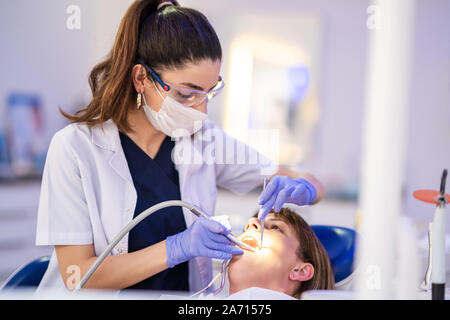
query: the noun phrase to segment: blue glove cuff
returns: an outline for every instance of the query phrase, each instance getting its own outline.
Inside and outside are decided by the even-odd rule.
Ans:
[[[182,243],[181,238],[183,234],[179,233],[172,236],[167,237],[166,240],[166,248],[167,260],[167,264],[169,268],[173,268],[175,266],[188,260],[187,256],[184,250]],[[183,260],[182,257],[186,257]]]
[[[309,198],[305,204],[307,205],[313,203],[316,199],[317,195],[317,191],[313,184],[312,184],[307,180],[303,178],[299,178],[294,180],[296,181],[303,184],[309,192]]]

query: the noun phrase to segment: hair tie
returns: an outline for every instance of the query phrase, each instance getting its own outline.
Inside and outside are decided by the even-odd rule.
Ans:
[[[164,2],[159,5],[158,4],[157,10],[159,10],[164,6],[169,5],[173,6],[173,3],[171,1],[167,1],[165,2]]]

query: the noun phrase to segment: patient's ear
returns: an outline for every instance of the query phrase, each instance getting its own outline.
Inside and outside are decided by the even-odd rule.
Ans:
[[[310,280],[314,275],[314,268],[312,264],[310,263],[299,262],[292,268],[290,272],[289,277],[290,280],[302,282]]]

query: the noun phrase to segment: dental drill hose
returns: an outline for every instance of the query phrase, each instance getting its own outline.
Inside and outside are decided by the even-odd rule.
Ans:
[[[168,201],[162,202],[151,207],[141,213],[135,218],[124,228],[121,231],[112,241],[89,269],[75,288],[74,291],[79,291],[85,284],[103,261],[120,241],[125,235],[139,223],[151,214],[166,207],[177,206],[183,207],[188,209],[198,217],[204,217],[208,219],[212,218],[200,209],[193,205],[183,201],[177,200]],[[224,236],[237,245],[248,249],[249,250],[255,251],[255,249],[242,242],[236,238],[233,234],[229,233]]]
[[[139,223],[151,214],[157,211],[168,207],[175,206],[180,206],[188,209],[192,212],[197,215],[198,210],[195,206],[183,201],[177,200],[168,201],[162,202],[151,207],[144,211],[135,218],[124,228],[121,231],[112,241],[89,269],[75,288],[74,291],[79,291],[85,284],[103,261],[115,247],[125,235]]]

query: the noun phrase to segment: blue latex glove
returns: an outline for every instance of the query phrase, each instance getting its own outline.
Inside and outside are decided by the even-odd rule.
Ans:
[[[186,230],[175,235],[167,237],[166,241],[167,259],[167,265],[171,268],[181,263],[196,257],[206,257],[226,260],[232,258],[232,255],[238,255],[243,254],[243,250],[235,245],[223,235],[230,233],[223,225],[216,221],[200,217]]]
[[[308,181],[302,178],[294,179],[287,176],[275,176],[270,181],[259,197],[258,203],[261,207],[258,216],[260,220],[264,219],[273,208],[275,212],[279,212],[281,209],[284,203],[291,203],[299,205],[307,205],[315,201],[317,194],[316,188]]]

